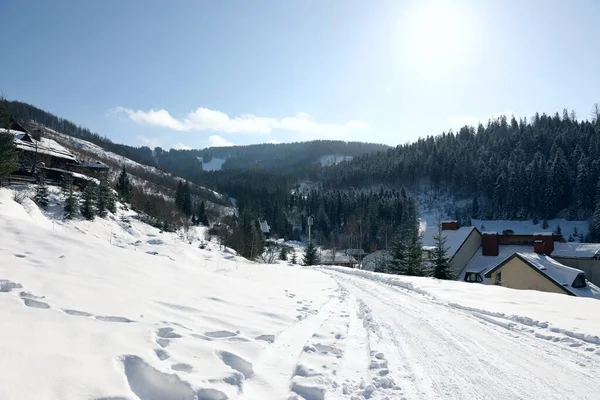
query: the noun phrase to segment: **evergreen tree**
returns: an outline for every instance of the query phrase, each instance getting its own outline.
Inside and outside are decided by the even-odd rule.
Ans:
[[[183,191],[182,206],[181,210],[188,219],[192,214],[193,212],[193,206],[191,194],[190,189],[189,182],[186,181],[183,187]]]
[[[297,258],[296,251],[294,251],[292,252],[291,263],[294,265],[298,264],[297,263]]]
[[[307,245],[304,252],[303,261],[303,265],[308,266],[317,265],[319,261],[318,258],[317,250],[312,241],[310,241]]]
[[[74,218],[77,214],[79,206],[77,196],[74,191],[74,187],[72,178],[70,174],[65,174],[63,181],[63,187],[65,195],[64,212],[64,219],[70,220]]]
[[[558,235],[562,235],[562,230],[560,226],[561,225],[557,225],[556,229],[554,231],[555,234]]]
[[[197,217],[197,222],[205,226],[209,226],[209,222],[208,217],[206,212],[206,208],[204,200],[200,203],[198,210]]]
[[[472,201],[471,210],[471,218],[477,219],[478,218],[479,218],[480,209],[478,200],[475,196]]]
[[[438,232],[436,236],[434,236],[435,246],[433,262],[434,271],[433,276],[438,279],[452,279],[452,272],[449,263],[449,259],[447,255],[449,249],[445,246],[446,238],[443,234],[441,223],[438,223]]]
[[[407,232],[405,230],[401,230],[396,236],[392,248],[392,259],[387,268],[385,272],[393,274],[403,274],[405,265],[406,264],[408,243],[406,236],[405,236]]]
[[[131,200],[132,186],[129,179],[125,166],[123,165],[121,173],[118,178],[116,188],[118,195],[120,200],[125,203],[129,203]]]
[[[175,203],[177,207],[180,211],[183,211],[184,205],[184,199],[185,195],[184,194],[184,190],[182,181],[178,181],[178,182],[175,194]]]
[[[95,206],[94,203],[96,199],[96,191],[95,184],[89,181],[83,191],[81,201],[82,202],[81,207],[81,212],[84,218],[88,220],[93,220],[96,214]]]
[[[18,154],[15,147],[13,134],[4,131],[0,131],[0,182],[6,178],[13,172],[18,169]],[[4,98],[0,96],[0,129],[9,129],[10,125],[10,115],[5,103],[6,103]]]
[[[45,173],[43,169],[40,169],[37,175],[37,183],[35,195],[35,201],[38,206],[44,209],[48,206],[49,202],[48,194],[48,190]]]
[[[283,261],[287,261],[288,257],[287,252],[287,247],[285,245],[281,247],[280,255],[279,259]]]
[[[104,178],[100,180],[100,184],[97,189],[96,202],[95,204],[97,215],[102,218],[106,217],[108,211],[115,213],[116,211],[116,204],[114,196],[111,188],[109,184],[108,179]]]

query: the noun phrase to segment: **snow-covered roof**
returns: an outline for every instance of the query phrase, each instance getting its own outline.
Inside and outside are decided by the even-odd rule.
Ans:
[[[471,258],[459,275],[458,280],[463,281],[467,272],[480,272],[485,284],[487,281],[484,274],[504,261],[514,254],[522,251],[526,248],[531,248],[520,245],[502,245],[498,247],[499,251],[498,256],[483,256],[481,246],[479,249]]]
[[[270,227],[267,222],[268,221],[260,221],[260,224],[262,233],[269,233],[270,231]]]
[[[584,272],[578,269],[566,266],[548,256],[530,252],[516,253],[517,256],[531,266],[537,269],[567,291],[576,296],[600,298],[600,288],[588,282],[585,288],[576,288],[572,286],[575,279]]]
[[[555,234],[552,232],[534,232],[533,235],[536,236],[552,236]]]
[[[447,256],[451,259],[456,253],[472,232],[476,227],[461,227],[456,230],[448,230],[442,231],[442,234],[446,239],[445,245],[448,249]],[[423,247],[435,246],[435,242],[434,237],[436,237],[438,233],[438,227],[429,227],[423,232],[422,239],[422,243]]]
[[[50,155],[54,157],[65,159],[72,161],[77,161],[75,155],[52,139],[42,137],[40,141],[33,139],[32,142],[23,140],[27,134],[21,131],[1,129],[0,131],[11,133],[14,135],[14,143],[17,148],[24,151],[39,152],[37,153]],[[37,145],[37,151],[36,148],[36,143]]]
[[[388,250],[378,250],[365,256],[362,261],[362,269],[364,270],[373,271],[379,262],[388,262],[393,259],[392,252]]]
[[[600,256],[600,244],[594,243],[566,243],[554,242],[554,250],[551,255],[552,257],[573,258],[592,258]]]
[[[346,248],[345,253],[352,256],[361,256],[366,254],[364,250],[362,249],[347,249]]]
[[[333,258],[333,250],[323,250],[320,254],[320,264],[334,264],[332,265],[340,264],[347,264],[351,263],[353,264],[357,263],[355,258],[341,251],[335,251],[335,261]]]
[[[94,161],[96,162],[84,162],[80,164],[82,167],[91,168],[100,168],[102,169],[109,168],[107,165],[99,161]]]

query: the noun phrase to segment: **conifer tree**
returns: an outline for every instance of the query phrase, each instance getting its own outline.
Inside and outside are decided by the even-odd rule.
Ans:
[[[74,187],[72,178],[70,174],[65,174],[63,181],[63,189],[65,196],[64,211],[64,215],[65,219],[70,220],[75,218],[79,208],[77,196],[74,191]]]
[[[182,206],[181,210],[184,214],[186,217],[190,217],[193,213],[193,209],[192,198],[190,190],[189,182],[186,181],[183,187],[183,193]]]
[[[437,235],[433,237],[435,244],[435,249],[433,253],[433,267],[434,269],[433,276],[438,279],[451,279],[452,275],[449,263],[449,259],[447,255],[449,249],[445,246],[446,238],[443,234],[441,222],[438,225],[438,230]]]
[[[287,253],[287,248],[284,244],[281,249],[279,259],[283,261],[287,261],[288,258]]]
[[[81,201],[82,201],[81,208],[81,212],[84,218],[88,220],[93,220],[96,214],[95,206],[94,204],[96,197],[96,185],[89,181],[83,191]]]
[[[303,259],[303,263],[306,267],[307,266],[317,265],[319,261],[318,258],[317,250],[312,241],[311,242],[310,240],[305,249]]]
[[[203,225],[208,227],[209,223],[208,217],[206,212],[206,208],[204,200],[200,203],[198,210],[197,221],[197,222]]]
[[[116,188],[119,198],[122,202],[129,203],[131,200],[131,195],[132,189],[128,174],[124,165],[123,165],[121,173],[118,178]]]
[[[97,215],[103,218],[106,217],[108,211],[115,213],[116,209],[115,199],[111,188],[108,182],[108,179],[104,178],[100,180],[100,184],[97,189],[96,204],[95,204]]]
[[[10,133],[4,131],[0,131],[0,182],[7,177],[13,172],[18,169],[18,154],[14,142],[14,136]],[[0,96],[0,129],[9,129],[10,125],[10,115],[6,106],[6,102],[4,98]]]
[[[48,206],[49,202],[48,194],[48,190],[45,173],[43,169],[40,169],[37,175],[37,184],[35,194],[35,201],[38,206],[44,209]]]
[[[294,265],[298,264],[297,263],[297,258],[296,251],[294,251],[292,252],[291,263]]]

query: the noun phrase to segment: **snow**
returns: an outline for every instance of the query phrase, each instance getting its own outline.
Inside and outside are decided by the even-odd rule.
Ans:
[[[554,250],[551,255],[552,257],[573,258],[592,258],[596,257],[600,255],[600,244],[592,243],[566,243],[554,242]]]
[[[563,219],[556,219],[548,220],[548,228],[544,229],[542,227],[542,220],[536,225],[533,224],[532,220],[521,221],[501,220],[481,220],[473,219],[471,223],[481,231],[496,231],[501,234],[505,230],[513,230],[515,234],[530,234],[546,232],[546,233],[550,233],[556,230],[559,225],[561,228],[562,235],[566,238],[576,230],[580,234],[587,235],[589,228],[589,221],[570,221]]]
[[[137,220],[134,212],[121,210],[105,219],[61,221],[56,188],[48,211],[41,211],[27,198],[21,205],[11,200],[14,190],[31,191],[25,187],[0,190],[0,307],[5,317],[0,319],[0,399],[93,400],[303,399],[308,400],[480,398],[594,399],[597,394],[590,388],[600,387],[600,302],[593,299],[426,278],[399,277],[340,267],[302,267],[285,264],[267,265],[250,262],[211,242],[200,248],[205,227],[177,233],[161,232]]]
[[[14,142],[16,147],[19,149],[48,155],[73,161],[77,161],[75,155],[52,139],[43,136],[40,141],[33,139],[33,142],[23,141],[24,133],[20,131],[0,129],[2,131],[14,134],[15,138]]]
[[[474,229],[476,227],[461,227],[457,230],[446,230],[442,231],[442,234],[446,239],[445,245],[448,249],[447,256],[451,259],[456,253]],[[436,226],[426,228],[422,236],[422,245],[425,247],[430,248],[435,246],[435,242],[434,237],[438,236],[438,228]]]
[[[345,161],[350,161],[354,158],[352,156],[342,155],[336,155],[330,154],[332,155],[327,155],[320,157],[319,161],[323,167],[335,165]]]
[[[228,159],[224,159],[213,157],[210,162],[206,163],[203,162],[203,158],[198,156],[198,160],[202,163],[202,167],[204,171],[218,171],[222,170],[223,163],[224,164],[227,160]]]
[[[498,248],[498,256],[483,256],[481,246],[472,257],[461,272],[458,278],[459,281],[464,281],[466,272],[476,272],[480,273],[484,283],[487,283],[487,278],[485,278],[484,274],[504,261],[514,254],[522,251],[527,246],[517,245],[500,245]]]

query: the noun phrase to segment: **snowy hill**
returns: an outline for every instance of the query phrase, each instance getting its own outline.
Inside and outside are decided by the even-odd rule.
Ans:
[[[161,232],[137,220],[134,212],[121,210],[105,219],[62,221],[57,203],[41,212],[31,200],[13,201],[14,192],[25,188],[0,189],[0,311],[0,352],[0,399],[96,400],[335,399],[461,399],[488,398],[593,399],[600,384],[600,301],[560,295],[422,278],[396,277],[336,267],[305,268],[286,264],[268,265],[249,262],[205,239],[203,227],[175,233]]]

